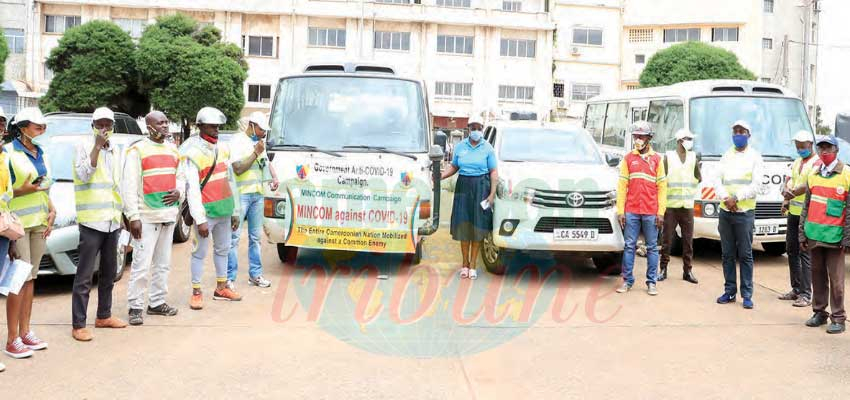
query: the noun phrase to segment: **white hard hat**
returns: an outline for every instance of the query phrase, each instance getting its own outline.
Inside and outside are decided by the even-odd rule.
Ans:
[[[685,138],[689,138],[693,139],[694,137],[693,133],[689,130],[685,128],[683,128],[678,130],[675,134],[675,138],[676,140],[680,140]]]
[[[107,119],[114,122],[115,120],[115,115],[113,111],[106,107],[101,107],[93,111],[92,117],[92,122],[97,121],[103,119]]]
[[[637,121],[631,125],[630,130],[631,135],[646,135],[653,136],[654,133],[649,123],[645,121]]]
[[[40,125],[46,125],[46,122],[42,113],[39,108],[33,107],[25,108],[17,113],[14,118],[16,123],[24,122],[28,121]]]
[[[202,124],[221,125],[225,124],[227,120],[225,116],[221,111],[216,108],[212,107],[204,107],[197,112],[196,123],[198,124]]]
[[[468,120],[467,126],[474,124],[478,124],[482,126],[483,128],[484,124],[483,120],[479,115],[475,114],[471,114]]]
[[[264,113],[257,111],[250,114],[248,121],[256,125],[264,131],[269,131],[270,127],[268,121],[268,116]]]
[[[803,143],[804,142],[808,142],[813,143],[813,135],[811,132],[804,130],[799,130],[801,131],[797,132],[793,139],[794,141]]]
[[[734,128],[739,126],[745,129],[750,133],[752,133],[750,126],[746,121],[742,120],[739,120],[732,124],[731,128],[734,129]]]

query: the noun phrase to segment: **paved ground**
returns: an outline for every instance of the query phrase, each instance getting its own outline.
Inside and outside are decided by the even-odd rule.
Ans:
[[[774,297],[788,286],[785,258],[757,256],[755,310],[744,310],[739,304],[720,306],[713,301],[723,288],[718,249],[700,243],[695,271],[701,282],[695,286],[682,281],[675,267],[670,280],[659,285],[660,296],[650,297],[639,287],[624,296],[612,293],[619,279],[599,276],[586,260],[558,259],[546,254],[528,254],[516,260],[505,280],[484,273],[474,284],[456,279],[459,252],[444,228],[426,244],[427,256],[421,267],[411,271],[400,257],[302,251],[295,266],[283,266],[270,246],[262,252],[267,274],[275,284],[269,290],[239,285],[246,299],[242,303],[207,302],[204,311],[189,311],[189,244],[175,246],[170,301],[181,309],[177,318],[147,317],[144,326],[112,331],[96,330],[93,343],[76,343],[70,336],[70,279],[39,279],[34,315],[37,333],[50,342],[50,349],[20,362],[1,356],[8,369],[0,375],[0,392],[9,397],[48,398],[221,398],[227,396],[254,398],[372,399],[377,398],[471,399],[662,398],[848,398],[850,394],[850,334],[835,336],[802,325],[811,310],[796,309]],[[115,290],[115,314],[126,318],[126,275]],[[209,289],[214,283],[211,264],[205,277]],[[639,259],[638,273],[645,271],[643,259]],[[549,273],[546,282],[533,277]],[[89,318],[94,318],[94,294]],[[388,280],[375,279],[386,272]]]

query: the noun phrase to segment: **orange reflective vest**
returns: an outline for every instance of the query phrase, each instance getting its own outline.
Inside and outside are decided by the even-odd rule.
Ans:
[[[166,205],[162,199],[170,191],[176,189],[176,179],[179,157],[177,150],[169,146],[148,141],[142,141],[132,147],[138,152],[140,161],[144,204],[152,209],[160,209],[172,207],[177,207],[178,204]]]
[[[842,242],[846,213],[845,208],[848,190],[850,190],[850,172],[845,165],[840,173],[833,173],[826,178],[816,172],[820,167],[820,162],[813,165],[813,171],[807,178],[810,196],[804,230],[806,237],[812,240],[832,244],[836,244]]]
[[[633,151],[626,155],[620,165],[620,177],[617,194],[617,203],[618,215],[628,213],[646,215],[661,215],[665,213],[667,198],[666,193],[667,187],[666,176],[661,156],[650,149],[647,153],[642,155],[638,151]]]
[[[228,178],[228,170],[226,162],[229,158],[229,153],[223,145],[219,147],[218,161],[213,165],[215,154],[211,152],[207,152],[199,148],[199,146],[194,146],[187,151],[187,158],[198,168],[200,181],[202,183],[212,168],[212,175],[207,183],[201,191],[202,202],[208,218],[219,218],[227,216],[232,216],[235,209],[235,203]]]

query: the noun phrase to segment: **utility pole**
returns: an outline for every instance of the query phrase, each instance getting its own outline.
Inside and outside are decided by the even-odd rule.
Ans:
[[[802,99],[807,106],[809,112],[808,107],[809,103],[807,95],[808,89],[808,73],[809,69],[808,60],[808,54],[810,41],[811,23],[810,16],[811,18],[811,9],[812,1],[806,0],[803,6],[804,7],[803,28],[803,49],[802,53],[801,94]]]
[[[789,39],[788,34],[784,35],[782,55],[783,60],[782,77],[781,85],[785,87],[789,87],[789,67],[790,63],[789,50]]]

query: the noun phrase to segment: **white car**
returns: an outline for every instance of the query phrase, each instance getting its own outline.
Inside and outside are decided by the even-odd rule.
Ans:
[[[618,173],[615,167],[620,161],[615,158],[606,158],[585,130],[578,127],[559,127],[525,123],[508,123],[496,124],[485,129],[485,137],[494,147],[498,160],[499,179],[493,213],[493,231],[483,242],[481,254],[488,271],[497,274],[504,274],[511,251],[523,250],[567,252],[577,256],[591,257],[598,269],[612,273],[619,272],[624,242],[622,231],[618,223],[615,204]]]

